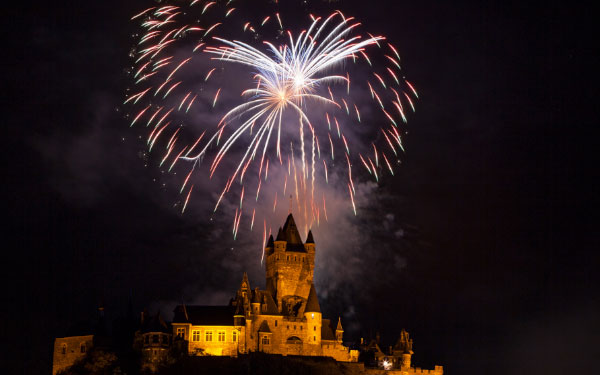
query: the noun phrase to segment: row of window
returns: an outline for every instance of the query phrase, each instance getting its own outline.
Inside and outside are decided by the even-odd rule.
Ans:
[[[86,345],[85,343],[81,343],[80,346],[80,353],[86,353]],[[61,351],[63,355],[66,355],[67,351],[67,344],[62,343],[62,349]]]
[[[302,260],[301,261],[301,262],[306,263],[308,263],[308,260],[303,255],[301,258],[297,256],[293,256],[293,260],[294,261]],[[286,257],[287,262],[288,261],[290,261],[292,257],[292,256],[288,255]],[[280,258],[280,256],[278,255],[276,255],[276,260],[279,260]]]
[[[226,330],[218,330],[215,337],[214,332],[213,330],[204,330],[204,341],[208,342],[212,342],[214,338],[215,338],[217,342],[223,342],[227,341],[226,338]],[[192,336],[191,334],[192,341],[197,342],[201,341],[202,336],[200,330],[192,330]],[[233,330],[231,336],[231,342],[238,342],[238,331]],[[183,338],[185,337],[185,328],[177,328],[177,336]]]

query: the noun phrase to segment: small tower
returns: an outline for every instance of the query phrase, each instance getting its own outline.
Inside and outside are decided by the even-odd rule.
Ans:
[[[306,241],[304,245],[304,247],[307,253],[307,260],[310,268],[314,270],[315,258],[315,243],[312,232],[313,231],[309,230]]]
[[[251,305],[252,307],[252,314],[257,315],[261,314],[260,313],[261,294],[258,287],[256,287],[253,293]]]
[[[304,311],[304,316],[307,322],[307,344],[320,346],[321,342],[321,338],[322,316],[318,299],[314,285],[312,282],[309,294]]]
[[[409,338],[409,334],[406,330],[402,329],[400,336],[394,348],[394,355],[401,357],[401,369],[406,370],[410,369],[411,365],[411,357],[414,352],[412,351],[413,340]]]
[[[336,330],[336,338],[337,342],[341,344],[343,340],[343,334],[344,330],[343,330],[341,322],[341,318],[339,316],[338,321],[338,322]]]

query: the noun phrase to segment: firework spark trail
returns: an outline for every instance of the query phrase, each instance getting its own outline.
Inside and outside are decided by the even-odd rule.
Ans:
[[[351,167],[349,138],[344,134],[348,129],[348,123],[338,121],[335,112],[351,117],[361,123],[359,107],[350,96],[351,77],[345,61],[366,62],[377,91],[368,80],[353,78],[353,87],[367,86],[374,102],[389,126],[385,126],[381,120],[376,120],[389,147],[379,148],[371,141],[373,156],[361,155],[361,147],[351,146],[375,182],[380,180],[379,160],[381,156],[390,174],[394,174],[390,160],[397,160],[399,152],[404,150],[396,116],[405,124],[407,119],[403,101],[415,112],[414,100],[419,97],[415,88],[400,71],[400,55],[393,45],[384,41],[385,37],[358,33],[360,22],[337,11],[325,18],[311,15],[311,25],[297,35],[289,30],[283,32],[283,21],[280,12],[264,15],[258,19],[241,22],[242,29],[258,36],[253,25],[265,31],[275,26],[287,41],[280,41],[278,46],[264,39],[262,45],[213,35],[214,31],[240,30],[231,26],[231,21],[244,12],[220,2],[194,0],[186,2],[202,15],[222,13],[222,19],[201,25],[200,17],[191,23],[180,22],[188,10],[185,6],[166,6],[149,8],[133,16],[144,30],[136,44],[135,65],[132,69],[135,91],[122,103],[133,107],[135,111],[130,126],[140,121],[146,121],[146,127],[152,125],[147,142],[150,151],[157,142],[166,142],[165,153],[159,159],[161,165],[171,158],[169,172],[181,160],[190,162],[191,167],[180,189],[182,194],[195,170],[211,150],[215,150],[209,169],[211,179],[228,153],[240,149],[236,145],[250,133],[245,152],[230,174],[215,206],[215,211],[239,175],[240,191],[239,210],[234,216],[234,238],[238,233],[245,190],[243,179],[249,167],[254,164],[259,169],[255,200],[258,201],[262,182],[261,175],[264,166],[266,182],[268,177],[270,145],[274,139],[274,150],[280,166],[284,166],[281,143],[293,122],[284,124],[283,115],[289,113],[297,117],[298,137],[291,141],[288,157],[288,173],[283,176],[283,194],[286,194],[288,176],[293,177],[297,208],[304,213],[304,225],[310,227],[320,219],[320,209],[315,202],[316,162],[323,160],[325,182],[329,183],[328,165],[321,155],[317,132],[323,131],[321,122],[312,123],[310,119],[315,105],[327,107],[325,115],[333,169],[334,144],[331,134],[330,110],[338,137],[345,149],[348,173],[348,186],[353,210],[356,215],[355,190]],[[251,87],[243,91],[241,102],[229,109],[222,115],[213,134],[194,152],[202,140],[206,130],[197,138],[191,147],[185,146],[174,152],[175,144],[186,138],[166,128],[180,124],[174,120],[184,107],[187,115],[196,99],[206,100],[205,95],[188,86],[181,76],[195,68],[190,64],[204,56],[216,63],[247,66],[253,71]],[[192,53],[199,52],[198,59],[176,53],[172,48],[196,33],[201,40],[194,40]],[[215,66],[203,71],[202,82],[220,81],[224,75]],[[213,92],[212,107],[217,111],[224,106],[222,97],[227,87],[219,87]],[[379,60],[366,53],[374,45],[383,51]],[[343,93],[331,89],[338,83],[343,83]],[[323,194],[323,214],[327,221],[326,201]],[[298,170],[294,154],[294,143],[300,164]],[[193,185],[188,192],[182,213],[188,203]],[[166,100],[176,96],[177,103],[173,105]],[[277,195],[275,191],[273,210],[277,207]],[[254,208],[250,228],[252,229],[256,212]],[[169,140],[161,140],[171,132]],[[311,132],[305,135],[305,125]],[[311,147],[308,156],[305,147]]]

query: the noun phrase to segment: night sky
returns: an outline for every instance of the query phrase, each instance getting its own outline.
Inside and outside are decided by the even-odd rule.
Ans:
[[[406,71],[421,97],[405,138],[406,155],[398,174],[377,185],[365,183],[357,217],[346,212],[314,233],[317,250],[316,284],[325,318],[343,317],[347,340],[373,337],[380,331],[383,346],[392,345],[404,327],[415,341],[413,363],[424,368],[443,365],[447,374],[561,374],[589,370],[599,354],[597,342],[600,332],[597,217],[595,131],[598,124],[597,88],[592,72],[600,63],[592,36],[592,11],[566,3],[499,2],[339,1],[329,5],[357,17],[368,27],[391,38],[400,51]],[[53,338],[96,316],[97,305],[104,304],[110,320],[125,314],[130,298],[136,313],[145,308],[169,315],[176,303],[227,304],[246,270],[252,286],[264,287],[264,271],[260,262],[260,239],[254,234],[231,239],[229,217],[209,219],[213,197],[196,196],[191,203],[194,208],[182,216],[171,187],[154,164],[146,167],[138,154],[143,148],[123,117],[121,106],[128,81],[126,73],[134,26],[128,19],[153,1],[28,2],[27,6],[5,12],[3,72],[5,178],[7,183],[3,273],[7,276],[4,312],[8,338],[18,337],[5,356],[14,373],[50,373]],[[310,0],[305,6],[307,10],[324,6],[323,2]],[[285,214],[272,219],[282,226]]]

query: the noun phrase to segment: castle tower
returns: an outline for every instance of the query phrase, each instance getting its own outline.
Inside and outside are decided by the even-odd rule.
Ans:
[[[298,296],[302,301],[307,301],[313,280],[315,251],[314,239],[310,231],[308,235],[306,243],[303,243],[292,214],[289,214],[283,227],[279,229],[277,236],[275,240],[270,237],[265,250],[266,258],[266,279],[267,289],[275,299],[279,312],[290,312],[289,309],[294,309],[294,313],[301,314],[301,310],[298,306]]]
[[[344,330],[343,330],[341,322],[341,318],[339,316],[338,321],[338,323],[336,329],[336,338],[337,342],[341,344],[343,340],[343,334]]]
[[[307,344],[312,345],[318,345],[320,348],[321,342],[321,338],[322,316],[318,299],[314,285],[311,282],[311,286],[305,309],[304,310],[304,316],[307,322]]]
[[[406,370],[410,369],[411,365],[411,359],[413,352],[412,348],[413,340],[409,338],[409,334],[406,330],[402,329],[400,336],[394,348],[394,355],[398,355],[401,356],[401,369]]]

